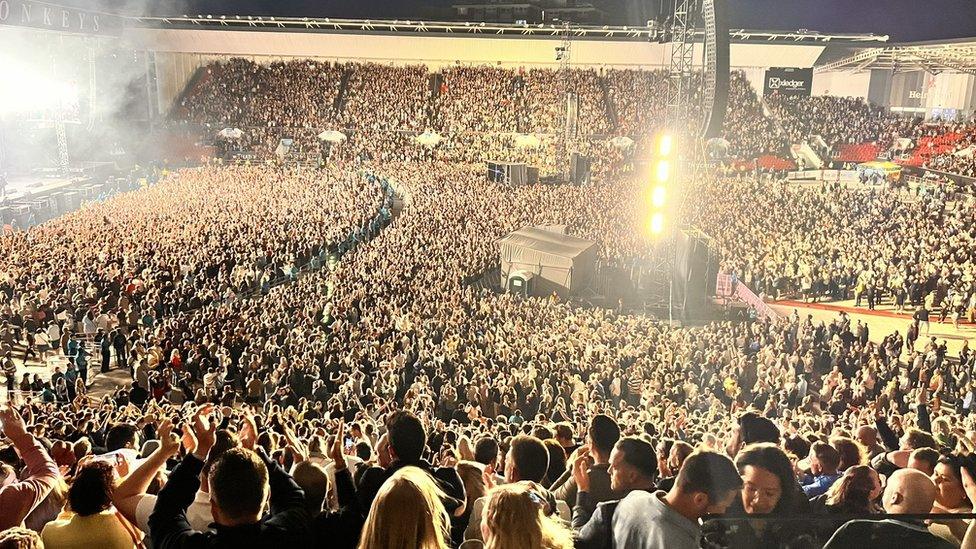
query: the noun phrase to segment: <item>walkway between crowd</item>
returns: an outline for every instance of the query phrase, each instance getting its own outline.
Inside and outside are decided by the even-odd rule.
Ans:
[[[911,314],[902,315],[886,310],[872,310],[841,305],[848,302],[828,303],[806,303],[795,301],[769,302],[773,309],[784,315],[790,315],[795,309],[802,318],[810,314],[815,321],[832,322],[842,311],[849,315],[853,325],[860,321],[867,324],[871,341],[879,342],[887,335],[897,331],[904,336],[911,322]],[[938,316],[933,314],[927,335],[924,326],[915,346],[921,350],[927,337],[936,337],[939,342],[945,339],[949,356],[956,356],[966,340],[976,338],[976,326],[961,323],[957,330],[948,318],[945,323],[938,322]]]

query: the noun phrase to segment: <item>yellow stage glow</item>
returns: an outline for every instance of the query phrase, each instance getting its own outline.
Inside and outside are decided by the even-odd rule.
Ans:
[[[651,200],[652,206],[656,208],[660,208],[664,206],[666,199],[666,188],[660,185],[653,188]]]
[[[667,160],[659,160],[656,167],[656,181],[659,183],[663,183],[667,182],[670,176],[670,162]]]
[[[664,217],[662,213],[654,213],[651,217],[649,228],[652,235],[659,235],[663,232],[664,228]]]
[[[672,135],[664,134],[660,136],[658,144],[658,156],[663,157],[668,157],[672,154],[674,144]]]

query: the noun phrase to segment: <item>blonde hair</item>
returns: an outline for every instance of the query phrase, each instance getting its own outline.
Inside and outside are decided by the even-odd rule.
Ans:
[[[374,500],[361,535],[358,549],[448,549],[450,520],[441,499],[445,495],[430,475],[417,467],[405,467],[400,469],[384,482]]]
[[[486,495],[486,487],[483,480],[484,465],[480,463],[472,461],[462,461],[457,464],[456,468],[464,486],[467,499],[470,503]]]
[[[572,549],[573,541],[571,531],[562,522],[545,514],[546,501],[539,495],[536,483],[513,483],[496,487],[490,492],[485,512],[485,519],[489,532],[485,540],[485,549]]]

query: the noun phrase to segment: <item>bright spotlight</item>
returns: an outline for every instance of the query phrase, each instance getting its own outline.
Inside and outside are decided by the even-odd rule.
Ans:
[[[659,183],[664,183],[668,181],[670,176],[670,161],[661,159],[657,162],[656,169],[656,181]]]
[[[658,144],[658,156],[663,157],[668,157],[672,154],[674,144],[672,136],[668,134],[664,134],[660,136]]]
[[[664,206],[666,198],[666,188],[660,185],[655,187],[652,191],[652,196],[651,198],[652,206],[656,208],[660,208]]]
[[[653,235],[659,235],[663,233],[664,227],[664,217],[662,213],[654,213],[651,217],[649,227],[650,233]]]
[[[79,98],[79,89],[76,84],[54,80],[51,76],[26,64],[12,59],[2,58],[0,64],[4,69],[4,78],[0,80],[0,113],[22,113],[67,108],[77,103]]]

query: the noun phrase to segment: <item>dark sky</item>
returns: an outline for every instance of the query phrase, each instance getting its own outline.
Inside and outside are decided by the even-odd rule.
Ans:
[[[976,37],[976,0],[729,0],[732,28],[787,30],[802,28],[827,32],[873,33],[890,35],[892,41],[910,41]],[[150,11],[154,14],[213,14],[388,18],[429,18],[461,0],[48,0],[53,3],[143,12]],[[627,3],[652,3],[659,0],[589,0],[595,4],[603,6],[622,23],[634,23],[624,21]]]

